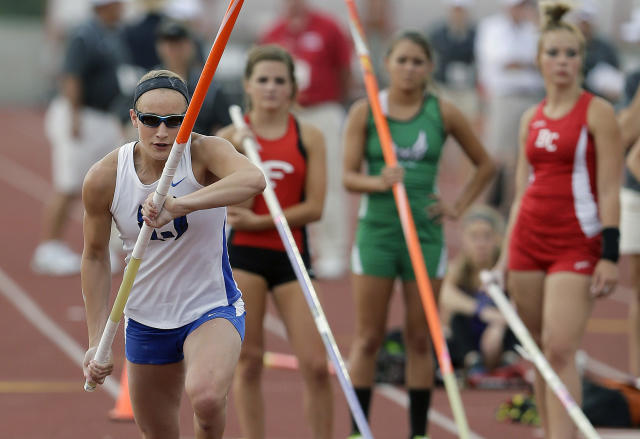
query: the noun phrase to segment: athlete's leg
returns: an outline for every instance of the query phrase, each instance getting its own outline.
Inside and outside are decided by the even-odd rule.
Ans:
[[[635,377],[640,377],[640,254],[630,254],[628,260],[628,264],[632,290],[632,299],[629,314],[629,339],[630,371]]]
[[[128,381],[132,407],[137,425],[144,439],[179,439],[179,414],[180,402],[183,391],[184,381],[184,363],[180,362],[163,365],[157,365],[135,364],[127,361]]]
[[[194,430],[196,439],[221,439],[225,428],[227,400],[228,393],[240,353],[241,345],[241,338],[235,326],[228,320],[224,318],[216,318],[205,322],[188,335],[184,344],[185,366],[186,371],[185,382],[185,391],[189,398],[194,411]]]
[[[243,294],[243,299],[248,310],[245,322],[245,336],[242,346],[240,357],[233,382],[235,406],[245,439],[255,439],[264,438],[265,433],[264,420],[264,404],[261,383],[261,379],[263,367],[264,340],[263,331],[263,320],[266,308],[267,284],[264,278],[244,270],[234,269],[234,278]]]
[[[431,347],[432,343],[423,305],[416,281],[403,282],[403,289],[405,304],[405,330],[404,334],[407,358],[406,379],[406,387],[426,387],[431,388],[433,384],[435,365]],[[439,293],[442,279],[430,280],[435,300],[438,304]]]
[[[480,347],[485,366],[488,370],[492,370],[500,365],[500,361],[504,350],[504,339],[507,328],[506,321],[496,321],[494,322],[490,322],[482,334],[480,340]]]
[[[287,332],[288,337],[294,352],[298,359],[300,368],[304,383],[304,407],[306,416],[310,424],[313,439],[332,439],[333,419],[333,394],[327,366],[327,356],[322,339],[317,329],[298,281],[292,281],[280,285],[274,288],[274,300]]]
[[[424,308],[416,281],[404,281],[403,290],[405,305],[405,323],[404,334],[406,357],[406,373],[405,383],[409,393],[410,403],[409,417],[411,433],[409,437],[426,435],[427,425],[427,418],[434,381],[435,363],[429,329]],[[436,304],[438,301],[442,279],[430,280]]]
[[[545,293],[543,313],[543,322],[542,343],[544,354],[579,406],[581,402],[581,388],[580,379],[575,362],[575,354],[580,345],[593,304],[594,300],[589,290],[591,280],[590,276],[568,272],[557,272],[547,276],[545,283]],[[546,400],[548,432],[548,437],[555,439],[567,439],[574,438],[577,432],[575,427],[561,403],[548,387],[545,396]]]
[[[541,271],[510,271],[508,274],[508,290],[512,299],[514,300],[519,316],[535,341],[542,348],[541,344],[542,338],[542,323],[544,295],[544,289],[545,273]],[[548,434],[546,398],[546,387],[544,379],[536,369],[534,387],[535,399],[543,430]]]
[[[365,275],[352,274],[352,283],[356,317],[355,333],[349,356],[349,374],[355,387],[371,387],[374,381],[375,367],[378,350],[384,340],[389,302],[393,289],[394,279]]]
[[[357,396],[365,416],[368,417],[376,366],[377,354],[385,336],[386,322],[390,298],[393,291],[394,279],[367,275],[352,274],[352,288],[355,305],[355,332],[350,351],[348,364],[350,376]],[[352,416],[352,433],[358,432],[357,426]]]

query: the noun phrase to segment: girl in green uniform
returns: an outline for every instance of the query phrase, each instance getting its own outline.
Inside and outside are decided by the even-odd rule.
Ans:
[[[372,114],[366,99],[356,102],[350,110],[345,128],[344,185],[349,191],[362,193],[357,231],[352,253],[352,281],[356,310],[356,331],[349,358],[350,374],[363,410],[368,413],[377,352],[384,338],[390,298],[396,277],[402,281],[405,306],[405,321],[404,334],[407,356],[406,383],[409,393],[411,438],[425,438],[427,417],[434,377],[434,360],[425,316],[391,188],[394,183],[402,181],[405,186],[436,300],[445,271],[447,259],[441,220],[458,218],[487,185],[494,172],[494,165],[463,114],[452,104],[425,91],[433,66],[432,51],[427,41],[418,32],[406,31],[394,38],[385,59],[390,82],[388,89],[382,91],[379,97],[389,125],[399,165],[391,168],[386,166]],[[439,161],[447,135],[452,135],[476,168],[454,202],[448,203],[438,197],[437,182]],[[358,437],[355,423],[352,437]]]

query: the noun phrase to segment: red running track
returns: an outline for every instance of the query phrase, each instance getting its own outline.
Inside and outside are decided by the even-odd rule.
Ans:
[[[40,235],[40,224],[44,203],[50,192],[50,150],[43,133],[43,115],[40,109],[0,110],[0,119],[4,121],[5,136],[0,148],[0,199],[4,200],[0,238],[0,348],[3,360],[0,364],[0,438],[17,439],[137,438],[135,424],[111,422],[106,414],[114,405],[123,359],[123,345],[120,331],[114,345],[116,369],[110,386],[92,394],[84,393],[80,362],[87,344],[79,277],[57,278],[34,275],[29,268],[29,262]],[[267,438],[272,439],[297,439],[311,437],[302,412],[300,378],[295,371],[269,369],[264,374],[264,387],[267,404]],[[613,296],[597,303],[583,346],[590,355],[615,368],[625,370],[627,364],[625,323],[630,291],[621,287]],[[540,432],[534,428],[500,423],[494,420],[494,413],[499,404],[516,391],[484,391],[464,389],[462,397],[474,438],[515,438],[524,439],[540,437]],[[347,354],[353,331],[353,310],[348,281],[346,277],[335,281],[322,281],[318,292],[328,319],[343,356]],[[407,437],[406,396],[401,388],[379,387],[372,402],[372,430],[376,438],[393,439]],[[454,438],[451,428],[453,423],[444,389],[437,389],[434,396],[430,427],[431,438]],[[456,192],[452,189],[466,173],[460,167],[460,154],[452,144],[443,161],[440,186],[446,196]],[[348,408],[339,386],[335,380],[335,438],[346,438],[349,428]],[[272,351],[290,353],[289,347],[279,334],[278,321],[274,313],[267,330],[267,348]],[[67,230],[67,237],[76,251],[81,249],[81,213],[78,207]],[[225,438],[240,438],[240,432],[231,397]],[[193,431],[188,403],[184,400],[181,416],[182,438],[193,438]],[[389,326],[401,323],[402,306],[396,293],[392,307]],[[454,225],[447,225],[447,234],[452,252],[457,248],[458,239]],[[625,432],[604,432],[603,437],[635,437]],[[116,275],[113,282],[115,293],[121,279]]]

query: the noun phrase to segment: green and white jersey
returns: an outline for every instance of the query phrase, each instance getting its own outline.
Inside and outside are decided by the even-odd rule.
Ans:
[[[387,117],[394,148],[399,163],[405,170],[404,183],[412,211],[420,237],[434,243],[442,243],[441,227],[435,225],[427,218],[425,208],[434,201],[430,196],[437,193],[438,167],[444,143],[447,137],[437,97],[427,93],[424,98],[423,105],[414,117],[408,120],[397,120]],[[392,191],[369,193],[362,196],[359,214],[360,221],[371,224],[388,225],[400,223]],[[382,149],[371,111],[367,120],[366,135],[365,158],[369,175],[380,175],[385,164]],[[384,114],[388,115],[388,90],[382,90],[379,95]]]

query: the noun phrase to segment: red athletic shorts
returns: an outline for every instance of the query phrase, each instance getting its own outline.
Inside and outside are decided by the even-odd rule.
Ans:
[[[548,273],[564,271],[588,275],[592,275],[601,253],[601,235],[590,238],[582,236],[562,237],[537,234],[517,222],[513,228],[509,245],[509,254],[508,269],[516,271],[542,271]]]

